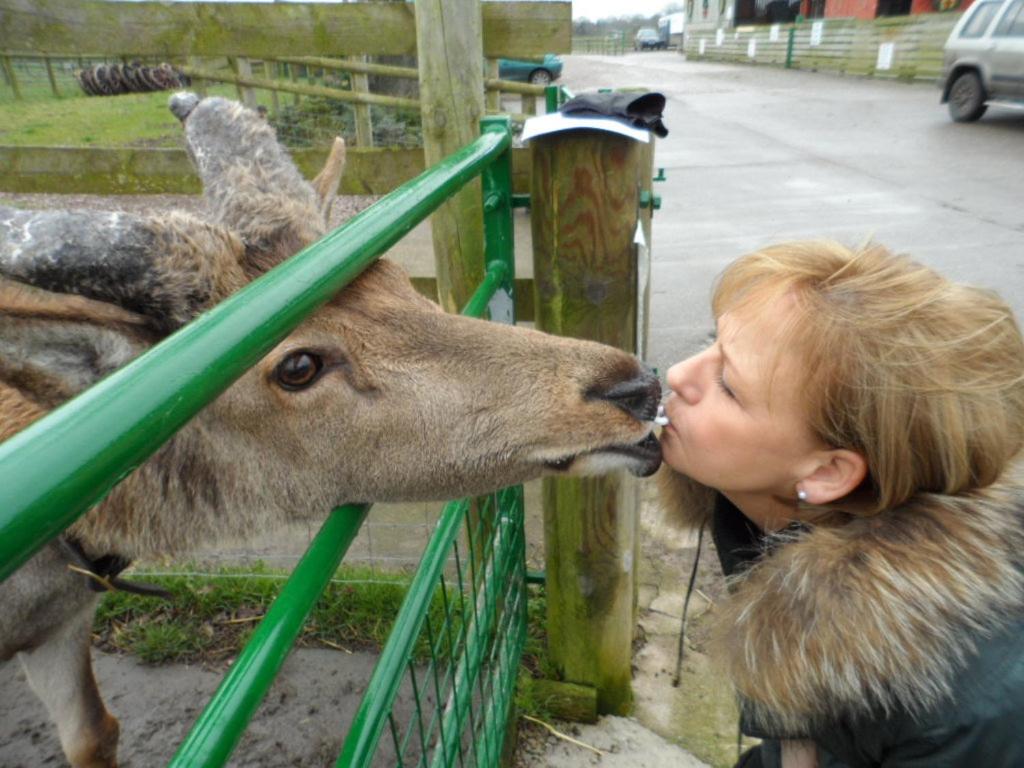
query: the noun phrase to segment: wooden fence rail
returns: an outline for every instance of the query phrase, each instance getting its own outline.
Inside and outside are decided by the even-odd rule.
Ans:
[[[789,25],[749,26],[726,30],[700,30],[686,33],[685,52],[688,58],[784,66],[801,69],[820,70],[875,77],[933,81],[941,76],[944,43],[960,14],[938,13],[862,21],[851,19],[825,19]]]
[[[39,54],[59,53],[89,56],[115,55],[173,57],[247,56],[253,58],[271,58],[286,50],[308,55],[412,55],[416,53],[415,10],[413,4],[388,2],[323,3],[105,2],[101,0],[1,0],[0,5],[0,50]],[[483,52],[488,57],[529,57],[569,51],[571,36],[571,2],[486,2],[481,6]]]

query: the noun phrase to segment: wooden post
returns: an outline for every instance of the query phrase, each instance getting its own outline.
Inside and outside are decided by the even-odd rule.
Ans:
[[[531,198],[537,328],[553,333],[595,340],[635,353],[638,345],[638,281],[635,238],[641,217],[640,191],[650,186],[652,146],[612,133],[577,129],[531,139],[532,169]],[[626,714],[632,705],[631,661],[636,595],[635,567],[638,549],[638,485],[632,477],[622,474],[603,477],[543,481],[549,644],[552,658],[567,681],[596,687],[600,713]]]
[[[280,78],[280,65],[275,61],[268,61],[264,63],[265,71],[264,75],[276,81]],[[276,118],[279,115],[280,107],[278,91],[273,89],[270,93],[271,97],[271,115]]]
[[[481,0],[417,0],[415,7],[420,92],[425,162],[428,167],[479,137],[479,122],[484,112]],[[431,218],[439,302],[449,312],[459,311],[484,276],[481,197],[479,180],[474,180],[442,206]]]
[[[290,79],[293,83],[297,83],[296,65],[293,63],[288,63],[288,70]],[[300,102],[301,97],[299,93],[295,92],[293,95],[293,103],[297,106]]]
[[[191,88],[200,96],[205,98],[208,94],[207,81],[197,77],[191,77],[192,84]],[[188,66],[197,69],[202,69],[204,65],[203,61],[198,56],[188,56],[186,61]]]
[[[523,94],[521,97],[522,114],[529,116],[535,116],[537,113],[537,96],[529,94]]]
[[[230,69],[236,77],[239,76],[240,70],[237,58],[228,56],[227,58],[227,62]],[[236,84],[236,93],[239,101],[243,101],[243,90],[240,84]]]
[[[373,134],[370,105],[366,104],[355,104],[356,146],[369,148],[373,146]],[[353,90],[358,93],[369,94],[369,82],[368,75],[364,73],[352,72],[350,76]],[[367,60],[367,56],[351,56],[350,60],[363,63]]]
[[[61,94],[58,88],[51,59],[49,56],[44,56],[43,58],[52,92],[55,97],[59,98]]]
[[[12,59],[8,56],[0,56],[0,64],[3,68],[16,100],[22,100],[23,97],[20,88]]]
[[[501,91],[496,89],[486,91],[486,107],[488,111],[494,113],[501,112]],[[495,79],[499,78],[499,63],[497,59],[489,58],[487,61],[487,74],[489,78]]]
[[[232,60],[235,62],[234,70],[236,75],[245,78],[252,78],[253,74],[250,58],[240,57]],[[238,86],[240,99],[246,107],[255,109],[257,105],[257,100],[255,91],[253,88],[245,86]]]

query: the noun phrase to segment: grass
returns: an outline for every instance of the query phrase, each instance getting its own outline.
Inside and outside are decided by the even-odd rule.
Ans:
[[[257,564],[243,568],[225,566],[210,573],[188,574],[194,567],[185,564],[181,575],[136,571],[129,578],[163,587],[174,596],[170,601],[121,592],[105,593],[94,618],[94,643],[110,652],[131,653],[150,663],[216,661],[237,655],[283,585],[287,572]],[[381,650],[390,632],[409,585],[410,577],[403,574],[383,574],[372,569],[343,566],[325,589],[306,622],[297,644],[306,647],[339,647],[351,650]],[[535,677],[552,676],[553,671],[546,655],[545,604],[542,596],[534,595],[529,602],[528,634],[524,656],[524,669]],[[447,636],[455,637],[463,625],[456,592],[450,586],[445,597],[438,587],[427,618],[435,629],[435,654],[444,659],[449,651]],[[413,654],[420,660],[429,656],[428,640],[423,632]],[[445,602],[451,631],[444,631]]]
[[[168,109],[169,91],[99,97],[72,96],[56,99],[50,93],[28,94],[21,102],[10,99],[0,100],[0,145],[129,147],[150,148],[178,148],[182,146],[181,126]],[[211,86],[207,93],[235,99],[238,95],[232,85]],[[259,103],[269,105],[270,99],[268,91],[257,91]]]
[[[166,575],[135,572],[132,578],[163,587],[174,596],[170,601],[118,592],[104,595],[93,622],[96,645],[111,652],[133,653],[148,663],[214,661],[236,656],[277,595],[287,574],[258,564],[249,568],[221,568],[209,575]],[[388,576],[365,569],[345,567],[336,574],[339,581],[367,582],[354,584],[330,582],[309,617],[296,645],[308,647],[340,647],[348,649],[380,649],[387,636],[408,586],[408,577],[402,575]],[[442,610],[438,594],[434,611]]]
[[[186,575],[195,568],[185,564],[181,576],[135,570],[129,578],[163,587],[174,595],[171,601],[118,592],[104,594],[94,619],[94,644],[107,652],[133,654],[146,663],[217,663],[237,656],[283,586],[287,573],[259,564],[243,568],[223,567],[210,574]],[[403,574],[387,575],[370,569],[342,566],[313,609],[295,646],[379,652],[387,639],[411,579]],[[541,588],[529,587],[527,637],[520,669],[516,703],[518,712],[545,719],[551,715],[531,693],[529,678],[558,676],[546,651],[546,605]],[[439,639],[435,654],[443,663],[450,651],[447,636],[456,637],[461,626],[461,615],[454,608],[457,598],[450,589],[447,598],[452,632],[434,632]],[[443,627],[445,613],[443,597],[438,587],[428,617],[432,627]],[[425,663],[430,654],[425,631],[421,634],[414,651],[414,660]]]
[[[6,145],[175,147],[180,145],[181,128],[167,108],[169,93],[160,92],[99,98],[83,98],[43,99],[5,102],[0,109],[0,142]]]
[[[23,86],[23,100],[14,100],[10,90],[0,89],[0,146],[37,146],[178,148],[182,146],[180,125],[167,108],[170,91],[98,97],[88,97],[78,94],[54,98],[47,85],[37,83]],[[335,135],[342,134],[350,144],[355,139],[355,121],[351,105],[322,97],[306,97],[296,106],[289,95],[280,94],[278,115],[270,117],[282,142],[289,147],[328,146]],[[416,110],[384,108],[373,105],[371,109],[375,146],[419,146],[422,141],[419,116]],[[206,94],[238,99],[234,86],[221,84],[208,87]],[[255,89],[257,103],[271,109],[272,97],[269,91]],[[65,86],[63,93],[75,93]]]

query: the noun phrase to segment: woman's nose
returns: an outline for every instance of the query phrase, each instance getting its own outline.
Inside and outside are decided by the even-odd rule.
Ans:
[[[697,376],[699,364],[696,356],[679,362],[669,368],[665,379],[670,389],[690,405],[698,403],[701,397],[701,387]]]

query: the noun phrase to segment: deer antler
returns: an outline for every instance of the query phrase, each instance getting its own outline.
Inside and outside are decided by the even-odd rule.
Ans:
[[[157,331],[168,332],[175,329],[246,283],[241,267],[242,245],[229,231],[181,212],[155,216],[77,211],[24,211],[0,206],[0,275],[52,292],[76,294],[115,305],[146,316]]]

